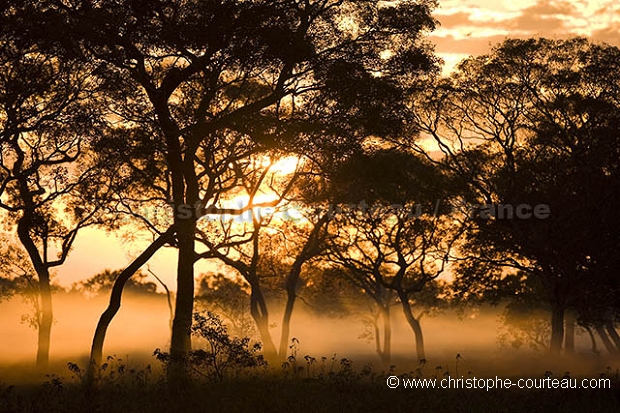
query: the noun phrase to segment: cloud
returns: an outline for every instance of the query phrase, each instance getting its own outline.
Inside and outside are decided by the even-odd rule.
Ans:
[[[493,45],[504,41],[509,36],[501,35],[478,37],[474,35],[476,34],[472,32],[472,36],[461,39],[457,39],[451,35],[440,37],[431,37],[430,39],[436,46],[436,51],[442,53],[472,55],[478,55],[488,53]]]
[[[472,24],[472,22],[470,19],[471,13],[461,11],[455,13],[443,15],[436,15],[435,17],[440,21],[441,27],[452,28],[463,26],[468,26]]]
[[[442,28],[452,30],[461,28],[470,29],[474,26],[479,28],[508,30],[521,33],[526,32],[534,33],[564,32],[571,29],[567,22],[581,17],[578,9],[571,3],[564,0],[558,1],[538,0],[534,5],[524,8],[518,12],[493,12],[477,7],[471,8],[453,13],[437,14],[436,18],[440,21]]]
[[[492,46],[509,38],[546,37],[560,39],[576,36],[588,36],[593,40],[620,46],[620,5],[614,0],[602,0],[595,2],[580,0],[573,1],[561,0],[536,0],[519,9],[515,9],[515,3],[508,0],[472,0],[466,3],[451,2],[447,0],[435,14],[441,25],[428,39],[436,45],[436,52],[448,60],[455,61],[456,56],[478,55],[488,53]]]
[[[521,32],[544,33],[550,33],[565,32],[568,28],[566,25],[567,17],[574,17],[578,14],[576,9],[571,3],[563,1],[557,3],[544,0],[539,0],[535,5],[523,9],[521,15],[513,19],[501,23],[507,24],[510,29]]]
[[[620,47],[620,24],[617,23],[603,29],[593,31],[591,36],[592,40],[607,43],[614,46]]]

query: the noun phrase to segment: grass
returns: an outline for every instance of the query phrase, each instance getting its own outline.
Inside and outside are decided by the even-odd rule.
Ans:
[[[575,412],[593,411],[602,412],[620,411],[620,389],[618,381],[614,380],[612,389],[576,390],[526,390],[516,389],[502,390],[460,389],[456,390],[388,388],[385,383],[388,373],[375,373],[369,366],[354,370],[351,360],[299,358],[289,358],[288,365],[276,371],[262,368],[232,377],[208,380],[203,376],[193,379],[189,385],[180,390],[174,390],[168,385],[162,372],[153,372],[151,368],[128,368],[122,360],[111,359],[96,391],[87,392],[82,380],[83,372],[77,365],[70,363],[65,375],[49,375],[41,384],[0,385],[0,412],[6,412],[225,412],[415,412],[419,411],[482,412],[546,412],[550,411]],[[428,377],[433,377],[435,370]]]

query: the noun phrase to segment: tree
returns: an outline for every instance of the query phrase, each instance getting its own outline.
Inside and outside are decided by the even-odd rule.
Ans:
[[[103,123],[92,107],[99,85],[90,75],[92,69],[74,60],[65,60],[53,51],[40,48],[36,41],[23,34],[32,26],[14,15],[15,9],[2,10],[1,22],[0,83],[0,206],[8,214],[7,226],[15,230],[36,274],[41,315],[37,323],[38,335],[37,367],[47,367],[53,317],[52,304],[51,271],[65,262],[79,229],[98,223],[99,217],[99,206],[97,202],[85,204],[82,197],[96,199],[105,181],[94,180],[95,174],[86,152],[95,130],[104,128]]]
[[[501,268],[515,268],[539,278],[545,289],[551,309],[550,351],[559,354],[564,338],[564,314],[567,309],[575,306],[585,292],[596,286],[607,288],[607,270],[617,266],[618,227],[617,206],[617,180],[619,145],[617,130],[619,117],[617,80],[607,75],[617,67],[618,49],[607,45],[594,45],[578,38],[558,41],[544,39],[508,40],[494,48],[491,54],[465,60],[459,65],[458,72],[419,102],[426,110],[419,112],[418,124],[437,142],[438,147],[446,156],[453,171],[461,175],[471,193],[465,197],[471,206],[466,213],[475,219],[476,225],[470,235],[466,256],[480,263],[486,263],[491,272],[485,273],[500,282],[504,276]],[[502,217],[499,211],[512,211],[524,205],[528,208],[539,207],[544,219],[521,219],[513,215]],[[485,275],[469,272],[471,285]]]
[[[341,181],[336,183],[340,196],[351,201],[358,199],[357,206],[341,209],[330,222],[330,237],[329,260],[343,269],[351,281],[366,292],[376,303],[382,314],[384,329],[384,347],[381,353],[385,362],[389,362],[389,347],[391,332],[389,325],[389,311],[393,294],[398,299],[406,319],[414,334],[418,359],[425,359],[424,340],[419,318],[428,310],[423,308],[418,314],[414,314],[414,304],[423,307],[436,298],[439,290],[433,281],[442,274],[449,259],[449,254],[461,231],[461,226],[446,216],[448,182],[438,169],[418,156],[394,150],[382,150],[354,159],[344,166],[340,179],[356,176],[347,182],[347,186]],[[355,180],[365,182],[365,186],[359,186]]]
[[[232,335],[240,337],[245,335],[251,337],[254,329],[254,324],[250,317],[249,302],[249,289],[247,284],[232,279],[221,273],[209,273],[203,275],[199,278],[196,298],[198,306],[209,310],[213,313],[218,315],[226,323],[230,330]]]
[[[31,265],[21,249],[17,248],[9,239],[2,239],[4,245],[0,254],[0,300],[10,299],[16,294],[23,293],[30,285],[34,291],[33,278],[33,271]]]
[[[28,313],[22,314],[21,321],[36,331],[40,329],[42,322],[41,300],[40,298],[38,280],[30,259],[23,249],[10,238],[8,237],[2,240],[4,244],[0,256],[0,272],[2,275],[0,279],[0,299],[9,299],[15,296],[20,296],[23,302],[30,308]],[[53,293],[57,292],[58,286],[53,285],[49,286]]]
[[[153,3],[140,0],[111,1],[71,3],[52,1],[41,14],[42,32],[50,25],[74,36],[53,39],[69,53],[100,63],[100,73],[125,96],[118,108],[119,116],[134,132],[132,139],[149,139],[165,164],[165,170],[160,181],[174,208],[174,245],[179,249],[176,308],[171,343],[171,358],[182,358],[189,349],[193,307],[196,222],[203,211],[218,212],[219,175],[210,176],[203,160],[221,152],[218,141],[240,137],[259,148],[285,141],[295,141],[298,147],[311,150],[316,136],[335,137],[327,146],[337,147],[343,142],[372,134],[396,134],[402,125],[401,82],[416,78],[434,68],[434,60],[427,46],[421,43],[421,34],[434,28],[435,22],[429,14],[435,3],[403,1],[396,4],[371,1],[210,1],[206,2],[163,0]]]
[[[254,168],[254,177],[251,173],[241,186],[250,199],[249,204],[253,204],[260,191],[264,196],[275,197],[274,207],[268,212],[253,209],[248,211],[245,222],[240,223],[229,220],[221,220],[208,227],[208,231],[199,231],[200,236],[199,241],[207,246],[207,251],[201,256],[217,258],[226,265],[236,270],[250,286],[250,311],[262,340],[265,353],[268,360],[285,359],[288,349],[291,319],[299,288],[302,283],[302,267],[322,251],[322,240],[328,217],[325,213],[315,217],[294,220],[287,214],[294,208],[304,208],[296,184],[304,174],[311,174],[312,170],[305,170],[307,163],[300,160],[297,164],[296,170],[284,175],[279,171],[272,171],[272,162],[267,164],[263,170]],[[269,305],[266,292],[283,289],[286,293],[279,347],[275,344],[270,331],[269,312]],[[297,210],[297,214],[303,214],[302,210]]]
[[[74,284],[72,290],[94,296],[103,295],[108,295],[113,287],[114,283],[121,271],[121,270],[112,271],[107,269],[102,272],[98,273],[87,279]],[[139,294],[156,294],[157,285],[153,282],[144,280],[149,276],[138,271],[132,279],[128,280],[125,288],[128,293]]]

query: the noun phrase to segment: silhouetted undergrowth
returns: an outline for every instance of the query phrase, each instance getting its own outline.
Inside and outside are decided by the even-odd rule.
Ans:
[[[268,365],[260,353],[261,347],[260,343],[251,344],[251,339],[247,337],[242,338],[229,336],[226,326],[216,314],[207,311],[206,315],[195,313],[193,318],[192,333],[198,340],[198,344],[203,346],[199,349],[190,351],[186,363],[189,372],[198,379],[202,378],[208,381],[220,381],[229,376],[239,377],[255,373],[259,369]],[[170,353],[156,349],[153,355],[166,366],[172,361]]]

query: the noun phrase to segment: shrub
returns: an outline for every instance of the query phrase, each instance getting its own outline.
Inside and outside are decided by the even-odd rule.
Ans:
[[[189,371],[199,378],[205,378],[211,381],[222,381],[232,371],[236,378],[258,368],[266,366],[263,356],[259,353],[261,349],[260,343],[251,344],[249,337],[240,338],[230,336],[226,326],[219,317],[211,312],[205,314],[194,313],[192,329],[192,334],[199,339],[198,343],[204,344],[203,348],[191,351],[186,361]],[[171,361],[171,355],[158,349],[154,351],[157,359],[167,364]]]

